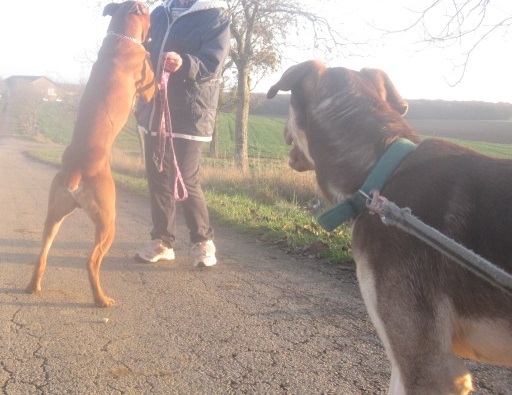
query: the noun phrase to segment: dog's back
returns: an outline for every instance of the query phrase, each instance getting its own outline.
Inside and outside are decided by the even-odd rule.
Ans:
[[[394,287],[407,288],[407,295],[423,305],[422,310],[431,314],[442,308],[442,321],[453,326],[452,341],[455,350],[459,355],[484,362],[512,365],[512,299],[510,295],[488,283],[413,237],[405,234],[401,231],[383,225],[378,217],[364,212],[355,220],[353,232],[355,250],[374,257],[367,260],[379,282],[378,287],[386,288],[381,294],[389,295]],[[512,205],[512,186],[509,182],[512,171],[512,161],[487,157],[465,148],[440,140],[425,140],[404,161],[380,193],[398,206],[411,208],[413,214],[429,225],[512,274]],[[409,271],[414,281],[406,275]],[[392,310],[397,306],[389,305]]]
[[[107,35],[99,51],[97,60],[93,66],[78,108],[76,120],[71,142],[64,152],[62,160],[62,168],[69,172],[68,185],[69,190],[75,190],[82,176],[92,177],[109,165],[109,156],[113,142],[127,120],[132,109],[136,96],[143,96],[148,100],[153,94],[155,89],[154,76],[146,51],[142,44],[114,35]],[[147,35],[151,23],[147,8],[136,2],[126,2],[121,4],[111,3],[105,9],[104,15],[112,15],[108,30],[109,32],[122,31],[122,36],[142,41]]]

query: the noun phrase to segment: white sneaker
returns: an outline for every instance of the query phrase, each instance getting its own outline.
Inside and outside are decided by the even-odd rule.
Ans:
[[[215,265],[217,262],[215,255],[216,249],[214,244],[212,240],[207,241],[194,244],[191,249],[191,253],[194,261],[194,266],[198,266],[200,267],[205,266],[209,267]]]
[[[162,240],[158,239],[153,240],[142,248],[135,254],[135,258],[147,262],[154,263],[161,260],[170,261],[175,259],[173,248],[169,248],[163,245]]]

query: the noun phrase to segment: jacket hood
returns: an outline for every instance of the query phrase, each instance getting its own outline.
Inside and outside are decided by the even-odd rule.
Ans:
[[[197,0],[195,4],[191,7],[189,11],[196,11],[201,9],[214,8],[218,8],[227,9],[228,7],[227,2],[222,0]]]
[[[211,9],[226,9],[228,8],[227,3],[226,1],[218,0],[197,0],[189,9],[181,14],[180,14],[178,18],[191,13],[198,11],[206,10]]]
[[[190,9],[185,12],[185,14],[187,13],[205,9],[216,8],[227,9],[228,7],[227,2],[223,0],[197,0],[191,7]],[[167,0],[163,3],[164,7],[169,7],[172,2],[172,0]]]

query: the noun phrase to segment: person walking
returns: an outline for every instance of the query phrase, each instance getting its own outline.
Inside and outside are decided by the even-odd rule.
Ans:
[[[136,259],[146,262],[175,259],[174,248],[176,229],[176,206],[178,195],[187,191],[188,197],[180,202],[192,245],[191,252],[194,266],[212,266],[217,263],[213,229],[210,225],[208,209],[199,178],[201,155],[204,143],[211,141],[215,124],[222,72],[230,47],[230,24],[226,1],[206,0],[166,0],[151,13],[151,27],[146,45],[159,82],[162,71],[170,73],[167,88],[167,98],[170,110],[171,136],[163,140],[159,134],[162,117],[161,97],[158,92],[150,103],[144,105],[136,113],[138,124],[145,134],[146,171],[148,180],[152,221],[151,240],[135,254]],[[175,183],[181,173],[184,188],[178,188]]]

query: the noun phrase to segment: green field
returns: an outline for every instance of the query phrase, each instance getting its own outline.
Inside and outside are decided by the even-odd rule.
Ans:
[[[469,147],[487,155],[503,158],[512,159],[512,122],[504,121],[472,120],[410,120],[409,122],[416,131],[425,138],[430,137],[434,137],[445,138],[453,142]]]
[[[435,120],[408,120],[412,127],[425,138],[432,136],[447,139],[489,155],[506,158],[512,158],[512,122],[498,121]],[[249,149],[249,156],[253,158],[285,160],[289,148],[284,144],[283,133],[285,120],[281,118],[250,115],[249,123],[248,141]],[[38,121],[41,133],[52,141],[64,145],[70,141],[74,118],[74,111],[61,103],[46,102],[42,107]],[[218,121],[219,143],[219,157],[224,158],[233,158],[235,148],[235,115],[231,113],[220,113]],[[137,135],[135,121],[132,116],[116,141],[116,145],[120,148],[127,151],[140,151]]]

